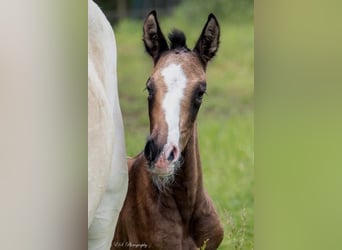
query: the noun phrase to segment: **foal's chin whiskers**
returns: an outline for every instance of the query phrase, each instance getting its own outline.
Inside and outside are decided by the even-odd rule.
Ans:
[[[179,159],[175,162],[172,164],[174,164],[173,168],[173,173],[169,175],[165,176],[162,176],[156,175],[152,173],[152,181],[154,185],[160,192],[165,193],[169,191],[172,186],[172,185],[176,184],[177,186],[176,179],[177,174],[178,176],[177,170],[180,169],[184,162],[184,157],[181,155]],[[148,164],[150,172],[155,166],[154,165],[154,162],[149,162]]]

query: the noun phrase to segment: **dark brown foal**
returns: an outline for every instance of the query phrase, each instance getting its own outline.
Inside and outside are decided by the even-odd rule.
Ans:
[[[150,124],[150,134],[143,152],[129,161],[129,184],[127,197],[120,215],[111,249],[124,248],[177,249],[198,249],[206,243],[206,249],[217,249],[223,238],[223,229],[212,201],[203,188],[203,178],[197,136],[196,119],[206,88],[206,67],[208,62],[216,53],[218,49],[220,32],[219,25],[214,15],[210,14],[193,51],[187,48],[184,34],[176,30],[169,35],[170,43],[170,49],[160,27],[154,10],[146,18],[143,29],[143,39],[146,50],[154,60],[154,69],[146,84],[148,92],[148,100]]]

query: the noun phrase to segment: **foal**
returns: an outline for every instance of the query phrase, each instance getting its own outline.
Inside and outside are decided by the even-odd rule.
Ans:
[[[170,43],[170,49],[160,28],[155,11],[152,11],[145,20],[143,28],[143,39],[146,50],[154,60],[154,69],[146,84],[146,88],[148,92],[148,101],[150,125],[150,134],[143,152],[129,161],[129,184],[127,196],[119,218],[111,249],[122,247],[135,248],[139,246],[154,249],[196,249],[202,246],[206,241],[206,249],[217,249],[223,238],[223,230],[216,211],[211,200],[203,188],[202,172],[198,144],[196,124],[196,117],[206,90],[206,66],[209,60],[214,56],[218,49],[220,32],[218,21],[211,13],[193,50],[187,48],[184,33],[175,30],[169,35]]]

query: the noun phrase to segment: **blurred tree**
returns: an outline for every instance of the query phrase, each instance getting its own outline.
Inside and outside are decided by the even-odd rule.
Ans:
[[[94,0],[101,8],[111,23],[114,23],[121,19],[126,17],[142,19],[146,16],[147,13],[153,9],[155,9],[163,15],[170,13],[173,8],[182,1],[180,0],[167,0],[169,1],[161,0]]]
[[[180,8],[183,13],[186,13],[186,17],[189,21],[193,22],[197,18],[199,17],[198,13],[203,13],[211,12],[215,13],[218,17],[228,19],[234,21],[243,21],[253,19],[254,7],[254,0],[213,0],[209,1],[205,0],[186,0],[182,2],[182,7]]]
[[[199,17],[198,13],[205,13],[212,12],[221,18],[226,18],[235,21],[244,21],[253,19],[254,5],[254,0],[166,0],[168,1],[162,0],[94,0],[101,8],[111,23],[114,23],[121,19],[126,17],[143,19],[150,10],[156,9],[161,16],[166,15],[171,13],[175,6],[179,5],[179,10],[184,17],[190,22],[194,21]]]
[[[127,15],[127,9],[128,5],[126,0],[117,0],[117,6],[118,18],[121,19],[126,17]]]

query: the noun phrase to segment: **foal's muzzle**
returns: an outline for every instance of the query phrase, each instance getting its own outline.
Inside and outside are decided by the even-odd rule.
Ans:
[[[151,137],[150,137],[147,142],[145,146],[144,153],[145,157],[149,163],[149,166],[152,172],[153,172],[160,175],[165,175],[172,174],[173,170],[174,164],[177,160],[179,160],[180,155],[178,146],[175,145],[171,143],[161,146],[157,144],[155,140]]]

